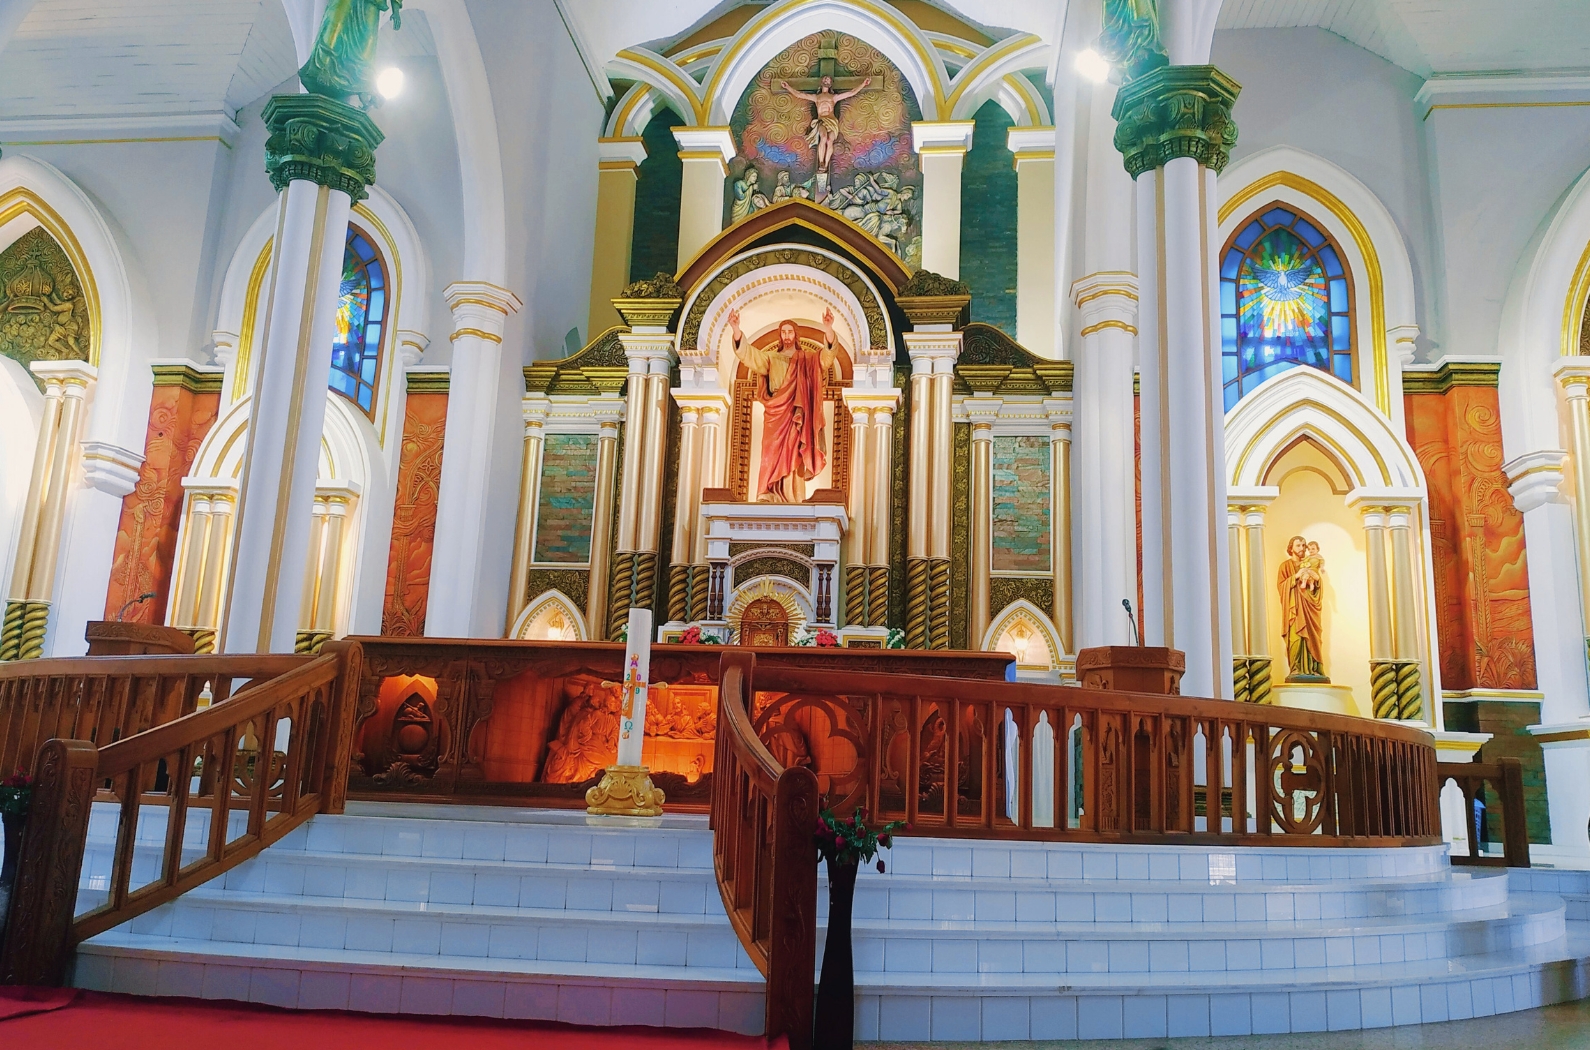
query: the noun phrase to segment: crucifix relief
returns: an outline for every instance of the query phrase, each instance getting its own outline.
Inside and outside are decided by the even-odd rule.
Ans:
[[[805,137],[816,153],[816,198],[819,202],[827,195],[828,173],[835,143],[839,136],[838,103],[867,90],[881,90],[884,85],[882,76],[860,78],[837,75],[837,38],[827,34],[819,44],[817,68],[811,77],[780,81],[780,86],[785,92],[814,106],[815,112]]]

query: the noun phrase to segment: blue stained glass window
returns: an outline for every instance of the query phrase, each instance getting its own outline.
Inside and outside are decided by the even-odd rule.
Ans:
[[[1220,266],[1224,400],[1226,410],[1265,380],[1299,364],[1324,370],[1349,383],[1355,382],[1350,277],[1338,250],[1316,224],[1292,210],[1277,205],[1241,227],[1223,253]]]
[[[330,389],[347,398],[372,417],[387,304],[384,263],[373,244],[362,231],[350,225],[347,234],[329,382]]]

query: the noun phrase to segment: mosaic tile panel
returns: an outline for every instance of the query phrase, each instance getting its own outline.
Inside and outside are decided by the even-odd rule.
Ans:
[[[1050,440],[1042,435],[993,438],[993,570],[998,571],[1027,572],[1051,572]]]
[[[584,564],[589,562],[592,518],[595,490],[598,437],[594,435],[547,435],[544,444],[533,560],[539,562]]]

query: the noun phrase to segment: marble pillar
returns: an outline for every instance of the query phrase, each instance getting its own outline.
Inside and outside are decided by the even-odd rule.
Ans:
[[[1117,122],[1115,141],[1136,184],[1142,425],[1144,630],[1147,643],[1182,649],[1187,661],[1181,690],[1188,695],[1226,698],[1233,694],[1228,551],[1220,514],[1226,508],[1223,399],[1218,362],[1218,301],[1212,235],[1217,228],[1215,176],[1226,164],[1236,131],[1229,117],[1239,86],[1214,67],[1169,65],[1125,82],[1112,108]]]
[[[1053,127],[1012,127],[1007,134],[1007,146],[1013,155],[1017,179],[1017,342],[1040,357],[1059,357],[1056,305],[1055,131]]]
[[[487,281],[458,281],[443,289],[452,315],[452,357],[443,454],[425,633],[434,637],[491,637],[501,630],[502,607],[482,608],[478,599],[490,551],[499,549],[487,531],[487,512],[499,431],[498,412],[504,368],[502,341],[508,317],[524,306],[518,295]]]
[[[971,120],[933,122],[919,121],[912,123],[913,147],[918,155],[922,173],[922,268],[945,277],[958,278],[959,271],[961,215],[961,176],[965,154],[971,145],[975,122]]]
[[[587,341],[622,322],[612,302],[629,282],[638,165],[647,157],[642,139],[635,137],[598,138],[598,186],[589,314],[585,337]]]
[[[724,186],[728,163],[737,153],[732,133],[727,127],[679,128],[673,130],[682,164],[681,202],[678,242],[678,270],[683,271],[696,254],[724,228]]]

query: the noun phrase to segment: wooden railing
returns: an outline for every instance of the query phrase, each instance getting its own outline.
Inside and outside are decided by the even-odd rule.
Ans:
[[[1522,782],[1522,762],[1516,758],[1502,758],[1495,763],[1440,763],[1437,768],[1438,784],[1444,786],[1449,779],[1455,781],[1462,794],[1467,827],[1468,855],[1453,853],[1450,861],[1455,865],[1530,867],[1527,821]],[[1483,799],[1488,782],[1492,790],[1492,799],[1500,802],[1500,819],[1504,852],[1502,856],[1484,855],[1481,851],[1481,818],[1475,807],[1476,798]],[[1497,816],[1496,807],[1487,805],[1486,814]]]
[[[90,728],[136,726],[159,712],[190,708],[179,717],[98,746],[90,740],[66,739],[54,732],[38,751],[35,789],[0,959],[0,979],[8,983],[58,984],[76,943],[137,916],[251,858],[318,812],[339,812],[343,805],[361,658],[357,643],[334,642],[314,658],[236,657],[75,660],[67,674],[54,674],[51,660],[7,667],[6,672],[32,670],[37,681],[23,696],[43,696],[46,711],[88,713]],[[76,916],[91,811],[96,801],[118,804],[118,825],[99,904]],[[165,820],[161,844],[140,843],[141,811],[158,807]],[[223,688],[223,701],[193,713],[190,702],[201,678]],[[140,869],[136,862],[139,851],[158,851],[157,863]],[[236,681],[261,678],[226,698]],[[27,676],[13,673],[5,681],[16,682]]]
[[[742,944],[767,981],[764,1035],[770,1040],[784,1034],[792,1050],[809,1050],[812,1042],[816,935],[816,850],[813,837],[819,809],[818,780],[808,768],[782,766],[755,735],[744,702],[757,657],[753,653],[728,651],[721,656],[720,703],[710,820],[714,833],[714,866],[725,909]]]
[[[52,738],[87,741],[101,747],[193,713],[206,697],[212,704],[227,699],[239,683],[276,677],[306,664],[310,657],[294,655],[257,656],[127,656],[34,660],[0,663],[0,778],[16,770],[32,770],[39,747]]]
[[[738,701],[750,714],[754,733],[782,765],[805,765],[816,774],[826,805],[841,813],[863,804],[881,820],[906,819],[917,834],[956,837],[1155,843],[1186,842],[1315,846],[1435,845],[1441,842],[1434,741],[1418,729],[1343,716],[1270,706],[1036,685],[758,667]],[[724,710],[738,706],[725,689]]]

